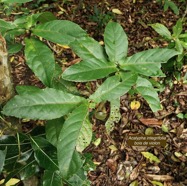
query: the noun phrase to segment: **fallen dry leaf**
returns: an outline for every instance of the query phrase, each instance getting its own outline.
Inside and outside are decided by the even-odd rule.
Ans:
[[[162,120],[159,120],[155,118],[140,118],[139,120],[145,125],[149,126],[150,125],[156,125],[160,126],[164,123],[163,122]]]
[[[146,177],[152,180],[159,181],[170,181],[174,179],[172,176],[168,175],[161,175],[149,174],[145,174]]]
[[[106,164],[112,172],[116,172],[117,168],[117,162],[116,161],[112,159],[108,159],[106,163]]]

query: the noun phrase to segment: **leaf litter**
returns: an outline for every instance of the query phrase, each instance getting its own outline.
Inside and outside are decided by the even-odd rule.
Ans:
[[[121,97],[120,111],[122,115],[120,121],[114,123],[114,130],[108,135],[106,131],[104,121],[93,118],[93,129],[96,140],[85,151],[93,154],[93,160],[97,165],[96,170],[88,172],[88,176],[93,186],[128,186],[134,182],[134,185],[145,185],[147,186],[161,182],[165,185],[179,186],[187,185],[187,162],[186,158],[187,154],[187,118],[176,117],[179,113],[186,114],[187,110],[187,104],[186,97],[187,87],[183,81],[171,79],[169,83],[164,85],[164,91],[159,94],[163,110],[153,114],[145,101],[139,96],[126,95]],[[66,4],[62,2],[55,2],[50,4],[52,13],[60,19],[66,19],[76,22],[98,41],[102,41],[102,31],[105,19],[93,19],[96,13],[93,7],[96,7],[101,10],[100,12],[110,19],[120,22],[129,38],[129,49],[128,54],[131,55],[137,52],[152,48],[166,46],[167,42],[159,39],[157,34],[147,24],[160,22],[170,28],[175,24],[178,17],[170,10],[164,12],[162,7],[155,1],[148,1],[144,0],[138,1],[115,1],[111,0],[105,1],[96,0],[92,1],[87,1],[71,2]],[[18,52],[11,61],[13,78],[15,85],[34,85],[42,88],[44,87],[27,66],[24,61],[23,52]],[[161,147],[147,147],[133,148],[127,145],[126,139],[129,134],[145,134],[145,130],[149,127],[153,128],[153,134],[164,134],[167,138],[167,144],[165,148]],[[53,48],[58,62],[62,65],[62,69],[80,61],[80,59],[66,46],[60,46],[50,43],[50,48]],[[149,152],[161,162],[159,163],[151,162],[142,156],[141,152]],[[34,127],[38,124],[32,120],[24,123],[23,128],[26,132]],[[83,83],[77,83],[77,88],[85,92],[87,86]],[[181,80],[187,72],[185,65],[181,72]],[[131,104],[134,100],[139,100],[140,106],[135,104],[133,110]],[[90,91],[94,91],[96,86],[95,83],[90,83]],[[181,16],[184,12],[184,9],[179,2],[178,5],[181,9]],[[106,110],[109,116],[109,107],[106,103]],[[161,126],[163,125],[168,128],[163,131]],[[24,38],[18,38],[19,41]],[[115,14],[108,14],[112,12]]]

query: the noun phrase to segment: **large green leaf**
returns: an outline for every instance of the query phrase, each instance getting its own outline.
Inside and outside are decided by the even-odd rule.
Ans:
[[[82,104],[74,110],[69,116],[66,120],[61,131],[59,136],[59,140],[57,146],[57,150],[59,166],[60,171],[63,176],[63,178],[67,178],[77,172],[81,165],[80,159],[75,149],[78,142],[78,139],[80,135],[80,131],[85,122],[87,122],[88,112],[88,104]]]
[[[148,103],[153,112],[155,112],[161,109],[161,106],[160,101],[158,95],[156,91],[153,87],[151,83],[147,79],[140,77],[138,77],[136,84],[136,89]]]
[[[116,63],[122,59],[123,58],[127,56],[128,46],[128,40],[126,34],[120,24],[112,22],[109,22],[106,27],[105,29],[104,36],[105,49],[107,54],[109,57],[110,61]]]
[[[98,42],[93,39],[89,37],[84,37],[86,38],[77,39],[76,41],[72,42],[70,46],[78,56],[80,56],[83,61],[70,67],[64,71],[63,76],[62,74],[63,79],[70,81],[81,82],[91,81],[105,77],[111,73],[115,72],[116,70],[115,64],[111,62],[108,62],[103,48]]]
[[[157,33],[163,37],[167,38],[167,39],[171,40],[172,38],[171,34],[167,27],[162,24],[158,23],[154,23],[156,24],[150,24],[150,25]]]
[[[47,140],[41,137],[34,137],[30,136],[31,144],[35,154],[35,158],[39,165],[47,170],[51,170],[53,171],[58,170],[57,156],[56,149],[55,147],[50,144]]]
[[[117,70],[114,64],[108,62],[98,61],[97,60],[90,62],[90,63],[86,61],[83,61],[70,67],[66,69],[62,75],[62,78],[69,81],[81,82],[85,82],[95,80],[102,78],[103,78],[116,71]]]
[[[46,171],[44,171],[43,180],[43,185],[41,186],[63,186],[62,180],[62,176],[61,178],[59,171],[44,170]]]
[[[137,78],[137,75],[132,73],[128,73],[130,72],[126,73],[126,77],[123,77],[123,81],[121,81],[119,76],[112,76],[106,79],[102,85],[97,89],[95,93],[90,96],[90,99],[93,100],[95,101],[93,102],[109,101],[115,100],[116,99],[128,92],[135,83]]]
[[[16,28],[16,25],[11,22],[8,22],[2,19],[0,19],[0,33],[3,35],[6,31],[11,30]]]
[[[55,20],[42,24],[41,24],[37,26],[33,29],[33,33],[36,35],[44,38],[55,43],[58,43],[64,45],[68,45],[76,39],[78,39],[87,35],[85,31],[78,25],[70,21],[64,20]]]
[[[32,38],[30,39],[26,39],[25,42],[26,46],[25,47],[25,53],[26,61],[28,65],[36,75],[43,83],[45,85],[49,87],[50,87],[55,69],[55,61],[54,56],[51,50],[45,44],[38,40]]]
[[[73,42],[70,45],[70,46],[77,55],[83,60],[91,63],[97,61],[98,63],[103,62],[107,62],[107,57],[105,53],[103,48],[97,41],[90,37],[83,37],[78,39],[77,39]]]
[[[2,169],[3,171],[4,162],[5,164],[6,151],[8,150],[4,149],[6,150],[0,150],[0,175],[1,173]]]
[[[45,123],[46,136],[47,140],[52,144],[55,146],[57,146],[58,138],[61,130],[63,126],[64,120],[64,118],[58,118],[56,119],[47,121],[46,125]]]
[[[58,90],[57,90],[50,88],[46,88],[44,89],[32,92],[32,94],[28,93],[24,93],[23,95],[18,95],[11,99],[4,107],[2,113],[6,115],[13,116],[20,118],[40,119],[44,119],[48,120],[58,118],[68,113],[74,109],[79,103],[85,100],[86,99]]]
[[[161,66],[161,63],[165,63],[172,57],[178,54],[179,53],[175,50],[171,49],[148,49],[150,50],[143,51],[135,54],[128,58],[124,60],[120,67],[121,69],[126,70],[132,71],[136,73],[142,74],[148,76],[164,76],[163,72],[160,70]]]

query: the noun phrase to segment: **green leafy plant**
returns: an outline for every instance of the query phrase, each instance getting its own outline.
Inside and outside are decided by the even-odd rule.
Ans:
[[[168,10],[169,7],[177,16],[179,13],[179,8],[178,7],[173,1],[169,0],[157,0],[157,2],[161,4],[163,7],[165,12],[166,11]]]
[[[93,10],[93,14],[89,16],[89,20],[97,23],[98,27],[98,29],[99,31],[105,27],[107,23],[111,20],[114,20],[115,18],[115,14],[114,16],[113,12],[107,11],[109,12],[103,13],[101,8],[100,8],[96,5],[95,5]]]
[[[19,118],[38,120],[47,120],[45,126],[45,132],[41,133],[17,134],[17,136],[5,136],[1,138],[0,143],[5,145],[0,147],[1,152],[4,153],[7,147],[4,169],[8,173],[5,182],[15,175],[25,174],[29,164],[36,168],[32,173],[36,173],[39,167],[43,167],[43,184],[47,186],[52,178],[53,185],[61,185],[65,184],[74,185],[89,185],[84,169],[84,159],[82,155],[83,150],[89,145],[92,139],[92,128],[90,116],[90,111],[95,109],[99,103],[109,101],[111,106],[109,119],[107,121],[107,130],[109,134],[113,127],[110,123],[119,121],[119,117],[120,97],[132,90],[141,95],[146,100],[153,112],[160,111],[161,107],[157,92],[149,79],[152,76],[165,76],[160,68],[162,63],[166,63],[171,58],[179,53],[172,49],[152,49],[140,52],[131,56],[127,56],[128,46],[128,42],[126,34],[120,24],[113,22],[109,22],[105,28],[104,37],[105,47],[101,46],[97,41],[92,38],[78,25],[72,22],[64,20],[53,20],[53,16],[47,16],[44,20],[41,13],[29,16],[20,20],[16,20],[12,23],[1,20],[1,25],[0,30],[6,38],[12,33],[15,35],[21,29],[21,33],[28,33],[29,37],[25,39],[25,54],[26,62],[31,69],[44,85],[45,89],[29,86],[18,86],[16,90],[18,94],[7,103],[3,108],[2,114]],[[61,45],[67,45],[81,58],[81,62],[73,65],[68,68],[62,73],[61,68],[55,61],[53,53],[46,44],[37,38],[42,38]],[[83,83],[91,81],[96,81],[101,78],[103,83],[96,88],[95,92],[87,96],[76,90],[74,82],[79,82]],[[8,170],[8,166],[13,166],[15,171]],[[12,140],[16,150],[14,152],[12,146]]]
[[[187,32],[183,32],[183,27],[182,22],[183,24],[183,19],[179,19],[176,24],[172,27],[172,34],[167,27],[162,24],[158,23],[149,25],[155,30],[155,31],[165,39],[169,42],[168,48],[175,48],[179,53],[175,59],[171,61],[169,62],[171,63],[166,64],[166,70],[173,70],[173,68],[176,70],[181,70],[185,60],[184,60],[187,56]]]

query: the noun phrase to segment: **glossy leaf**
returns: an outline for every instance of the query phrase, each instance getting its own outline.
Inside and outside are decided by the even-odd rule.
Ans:
[[[80,137],[80,132],[81,128],[87,120],[88,114],[88,104],[82,104],[74,110],[69,116],[66,120],[61,131],[59,136],[59,140],[57,146],[58,157],[59,167],[60,171],[63,176],[63,178],[66,178],[75,173],[80,168],[81,164],[79,155],[75,152],[76,144],[77,146],[79,135]]]
[[[113,22],[109,22],[106,27],[105,29],[104,36],[105,49],[107,54],[109,57],[110,61],[116,63],[122,59],[123,58],[127,56],[128,46],[128,40],[126,34],[120,24]]]
[[[33,94],[27,93],[22,95],[18,95],[16,96],[7,103],[4,107],[2,113],[6,115],[13,116],[20,118],[38,119],[42,119],[47,120],[58,118],[68,113],[74,109],[79,103],[85,100],[85,99],[62,91],[49,88],[44,88],[46,89],[39,90],[32,93]]]
[[[111,101],[116,99],[128,92],[135,83],[137,78],[137,75],[132,73],[126,73],[127,76],[123,77],[123,81],[120,81],[120,77],[118,76],[112,76],[106,79],[102,85],[97,89],[95,93],[90,96],[90,99],[95,101],[96,102],[107,101],[105,100]]]
[[[63,186],[62,180],[62,176],[61,178],[59,171],[44,170],[46,171],[44,171],[43,180],[43,185],[41,186]]]
[[[46,133],[46,137],[47,139],[52,145],[57,146],[58,140],[59,135],[61,130],[63,126],[64,120],[64,118],[60,118],[56,119],[47,121],[47,123],[45,125]]]
[[[163,72],[159,69],[161,68],[161,63],[166,63],[169,59],[178,54],[178,52],[172,49],[151,49],[149,50],[148,50],[141,52],[135,54],[123,61],[123,62],[120,67],[121,69],[126,70],[133,71],[131,72],[142,74],[146,76],[164,76]]]
[[[153,87],[151,83],[146,79],[144,78],[138,77],[138,79],[136,83],[136,89],[141,95],[148,103],[153,112],[155,112],[161,109],[160,101],[158,95],[156,91]]]
[[[34,137],[30,136],[31,143],[33,150],[34,148],[35,158],[36,160],[40,166],[48,170],[52,170],[53,171],[58,170],[57,156],[55,147],[50,144],[47,140],[41,137]]]
[[[0,174],[3,169],[5,161],[6,153],[6,149],[4,150],[0,150]]]
[[[163,37],[167,38],[167,39],[171,40],[172,38],[171,34],[167,27],[162,24],[158,23],[154,23],[156,24],[150,24],[150,25],[157,33]]]
[[[54,56],[51,50],[45,44],[38,40],[32,38],[30,39],[26,39],[25,42],[26,46],[25,47],[25,52],[26,62],[28,65],[39,79],[43,82],[43,84],[49,87],[50,87],[55,69],[55,61]]]
[[[70,21],[64,20],[54,20],[43,24],[41,24],[37,26],[33,29],[33,33],[38,36],[46,39],[55,43],[58,43],[62,45],[69,45],[69,44],[77,39],[84,37],[87,35],[85,31],[78,25]]]

